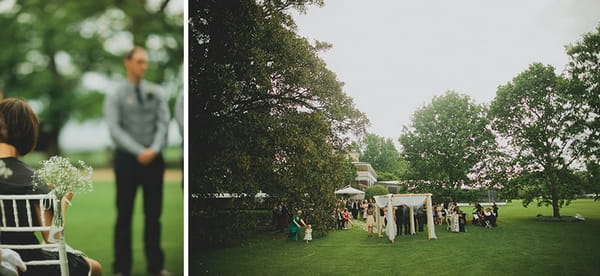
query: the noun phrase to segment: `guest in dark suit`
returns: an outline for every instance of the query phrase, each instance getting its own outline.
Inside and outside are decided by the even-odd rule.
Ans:
[[[344,228],[345,221],[344,220],[343,213],[341,208],[338,208],[337,211],[337,217],[338,229],[341,230]]]
[[[475,205],[474,209],[476,209],[476,211],[479,215],[481,213],[483,208],[482,207],[478,201],[475,201]]]
[[[498,218],[498,207],[495,201],[494,201],[492,205],[493,211],[493,213],[496,219]]]
[[[351,209],[352,217],[355,219],[357,219],[358,213],[360,208],[360,204],[357,200],[353,200],[352,202]]]
[[[402,205],[404,206],[403,211],[403,216],[404,232],[405,235],[409,235],[410,234],[409,230],[410,224],[410,207],[406,205]]]
[[[418,225],[418,232],[423,232],[425,217],[425,211],[423,206],[420,206],[415,209],[415,218]]]
[[[277,228],[281,234],[283,232],[287,225],[287,215],[288,211],[286,207],[284,202],[279,202],[276,212],[277,218]]]
[[[462,212],[457,206],[455,209],[456,211],[459,215],[459,232],[466,232],[466,230],[465,226],[467,222],[466,215],[466,213]]]
[[[402,233],[402,231],[404,220],[404,215],[403,210],[404,212],[404,206],[401,205],[397,207],[395,213],[397,230],[397,234],[399,237]]]

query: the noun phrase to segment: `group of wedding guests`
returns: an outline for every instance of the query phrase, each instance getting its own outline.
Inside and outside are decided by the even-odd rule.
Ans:
[[[369,209],[373,209],[374,209],[375,203],[373,199],[368,200],[350,199],[345,199],[343,198],[338,200],[337,208],[334,211],[334,216],[337,220],[337,229],[349,229],[352,225],[352,219],[357,220],[367,220],[368,216]],[[373,210],[370,212],[374,212]]]
[[[467,224],[466,213],[460,210],[460,209],[456,202],[452,201],[444,204],[438,203],[433,203],[434,215],[434,223],[437,225],[447,224],[448,229],[453,232],[466,232],[465,225]],[[479,202],[475,200],[474,204],[474,208],[472,223],[473,225],[477,225],[485,227],[497,227],[498,209],[497,203],[493,202],[491,207],[483,208]]]
[[[392,222],[388,222],[387,213],[387,208],[379,208],[378,213],[374,200],[340,199],[337,207],[333,211],[333,216],[338,230],[349,230],[354,225],[353,220],[365,221],[365,226],[370,238],[373,234],[376,224],[375,216],[379,215],[384,229],[388,223],[395,223],[398,236],[410,234],[410,206],[404,205],[396,206],[392,209],[394,213]],[[302,210],[291,211],[283,200],[273,206],[272,224],[279,232],[283,232],[288,227],[289,240],[300,240],[302,237],[301,232],[304,227],[304,239],[307,243],[312,240],[312,225],[305,223]],[[453,232],[466,232],[467,217],[465,212],[461,211],[456,202],[433,203],[433,220],[436,225],[447,225],[447,229]],[[476,200],[473,215],[473,224],[495,228],[498,215],[498,207],[494,201],[492,206],[484,209]],[[427,206],[413,206],[415,230],[422,233],[427,222]],[[379,237],[383,237],[380,232]]]
[[[307,243],[312,240],[312,225],[305,223],[301,210],[296,210],[296,212],[292,212],[288,207],[285,201],[280,201],[273,205],[272,212],[272,225],[276,228],[278,232],[282,233],[288,227],[288,236],[289,240],[301,240],[301,231],[304,226],[304,233],[303,240]]]
[[[367,211],[369,207],[373,207],[375,203],[373,199],[368,200],[350,199],[345,199],[343,198],[338,200],[338,208],[347,209],[351,215],[353,219],[357,219],[366,220],[367,216]]]
[[[484,227],[496,227],[497,225],[498,211],[498,207],[496,203],[497,202],[493,202],[491,207],[483,208],[476,200],[474,209],[473,216],[472,224],[477,225]]]
[[[446,222],[447,229],[453,232],[466,232],[466,213],[462,212],[456,202],[454,201],[445,204],[437,203],[433,204],[434,211],[434,222],[438,225],[442,225]]]
[[[335,208],[333,217],[337,224],[337,229],[341,230],[345,230],[349,229],[354,225],[351,219],[360,220],[364,220],[370,236],[372,235],[375,224],[375,203],[373,199],[369,200],[347,199],[340,199],[338,202],[338,208]]]
[[[396,225],[398,235],[410,235],[410,207],[406,205],[396,206],[393,209],[393,215],[394,221],[388,222],[387,213],[387,208],[381,208],[377,211],[374,200],[362,200],[340,199],[338,208],[334,212],[334,218],[337,222],[337,229],[342,230],[350,229],[354,224],[351,219],[356,219],[365,221],[365,226],[370,238],[373,234],[376,224],[375,216],[379,215],[384,229],[388,223],[393,223]],[[426,206],[419,206],[412,209],[417,232],[423,232],[426,221]],[[378,237],[382,237],[381,232]]]

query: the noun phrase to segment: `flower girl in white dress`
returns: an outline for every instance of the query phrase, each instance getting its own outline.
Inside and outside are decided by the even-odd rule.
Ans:
[[[306,242],[307,243],[312,240],[312,228],[310,224],[309,223],[306,227],[304,238],[304,239]]]

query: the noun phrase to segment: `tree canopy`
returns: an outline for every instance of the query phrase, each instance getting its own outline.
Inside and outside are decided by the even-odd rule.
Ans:
[[[401,157],[391,138],[386,138],[373,134],[368,134],[363,142],[364,148],[360,156],[359,160],[363,162],[369,162],[376,171],[378,176],[378,180],[398,180],[405,176],[408,165]]]
[[[505,85],[500,86],[490,108],[493,129],[507,142],[511,150],[509,154],[512,158],[517,173],[509,181],[506,188],[524,199],[525,206],[537,198],[539,204],[552,205],[554,216],[560,216],[560,208],[566,201],[571,199],[579,192],[577,182],[570,167],[582,153],[582,142],[579,135],[584,129],[580,120],[581,110],[569,95],[572,90],[578,88],[566,78],[556,75],[552,66],[534,63],[528,69],[517,76],[510,82]]]
[[[583,175],[584,187],[587,193],[593,193],[596,201],[600,199],[600,165],[596,162],[589,162],[587,165],[587,170]]]
[[[288,13],[291,8],[302,8],[309,4],[321,4],[321,1],[213,1],[190,2],[190,68],[189,123],[190,167],[190,191],[196,198],[209,198],[220,192],[255,194],[261,190],[273,197],[287,200],[292,208],[305,208],[309,206],[315,210],[310,216],[319,220],[317,232],[332,227],[328,219],[335,202],[334,188],[345,182],[348,174],[349,160],[346,154],[351,135],[362,135],[368,122],[364,114],[355,108],[352,99],[343,92],[342,84],[316,54],[327,44],[319,43],[311,44],[296,33],[294,22]]]
[[[449,197],[456,199],[457,194],[460,189],[480,183],[477,178],[478,172],[484,168],[486,159],[496,148],[495,136],[488,127],[489,123],[485,107],[474,103],[468,96],[450,91],[441,96],[435,97],[431,103],[419,109],[413,114],[411,126],[405,126],[399,140],[402,147],[402,157],[409,162],[409,177],[413,181],[417,192],[430,192],[443,197]]]
[[[567,71],[570,78],[583,86],[583,89],[573,89],[569,91],[574,101],[578,101],[578,107],[582,109],[582,113],[581,119],[589,134],[586,141],[586,155],[596,160],[600,155],[600,96],[600,63],[600,24],[594,32],[584,34],[581,40],[572,45],[567,48],[567,53],[569,57],[569,62],[567,66]]]

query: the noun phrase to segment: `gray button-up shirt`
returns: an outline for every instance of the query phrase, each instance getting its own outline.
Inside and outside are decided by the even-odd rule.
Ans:
[[[138,103],[134,84],[128,81],[124,81],[117,86],[113,93],[108,93],[105,100],[104,107],[104,113],[111,137],[117,149],[123,150],[136,156],[146,148],[150,148],[158,153],[162,151],[167,142],[168,125],[170,117],[169,110],[166,97],[161,87],[155,84],[143,80],[139,83],[142,94],[143,104]]]

